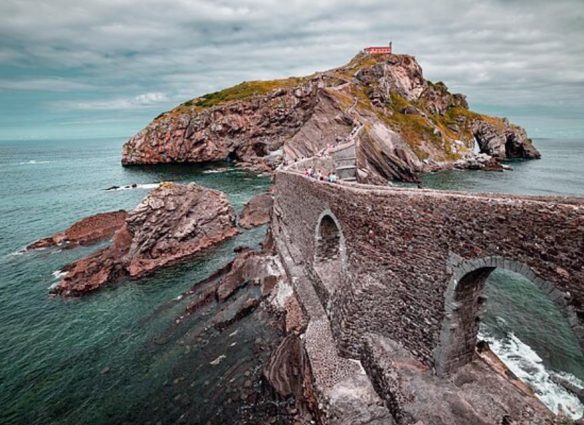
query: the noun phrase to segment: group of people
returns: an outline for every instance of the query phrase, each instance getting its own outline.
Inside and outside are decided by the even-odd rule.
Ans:
[[[338,179],[337,175],[333,172],[329,172],[328,174],[320,170],[315,170],[315,169],[311,167],[309,168],[305,168],[304,171],[304,176],[307,176],[322,181],[327,181],[331,183],[335,183],[339,180]]]

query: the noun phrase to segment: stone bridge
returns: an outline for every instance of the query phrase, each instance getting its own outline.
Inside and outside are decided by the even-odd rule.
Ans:
[[[525,276],[553,300],[568,320],[580,344],[584,349],[584,199],[561,197],[541,197],[466,193],[320,182],[288,169],[279,168],[275,180],[275,202],[273,227],[292,258],[296,268],[307,276],[328,319],[336,348],[343,358],[359,358],[365,334],[372,333],[399,343],[416,358],[444,377],[473,359],[481,313],[488,302],[483,294],[484,282],[495,268],[507,269]]]

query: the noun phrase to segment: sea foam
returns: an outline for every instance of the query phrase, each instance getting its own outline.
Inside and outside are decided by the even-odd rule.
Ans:
[[[20,162],[19,165],[31,165],[46,164],[50,163],[50,161],[44,160],[30,160],[28,161]]]
[[[66,275],[68,273],[61,270],[57,270],[53,272],[52,275],[54,279],[60,279]]]
[[[109,191],[119,191],[137,189],[145,189],[149,190],[157,188],[160,184],[161,183],[149,183],[145,184],[126,185],[122,186],[115,186],[104,190]]]
[[[579,387],[584,387],[584,383],[575,376],[565,372],[559,373],[548,371],[543,364],[541,357],[529,346],[523,342],[513,333],[509,332],[506,338],[500,339],[493,337],[486,332],[480,331],[479,338],[488,342],[491,349],[518,378],[532,387],[539,399],[551,410],[556,414],[561,412],[575,419],[584,416],[584,406],[574,394],[552,381],[552,374],[558,375]]]

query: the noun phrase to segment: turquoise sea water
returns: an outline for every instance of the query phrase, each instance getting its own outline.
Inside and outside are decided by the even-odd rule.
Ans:
[[[75,424],[144,423],[144,418],[174,423],[189,409],[200,415],[200,420],[215,417],[219,405],[205,402],[209,396],[226,388],[225,379],[243,374],[255,355],[248,344],[267,330],[259,323],[240,322],[240,332],[232,338],[233,348],[218,346],[215,340],[189,341],[189,326],[173,327],[174,319],[184,312],[185,304],[174,300],[195,283],[228,262],[237,245],[256,245],[263,239],[264,227],[246,232],[184,265],[170,268],[136,282],[128,282],[80,299],[49,298],[48,288],[56,280],[52,274],[71,261],[93,251],[94,247],[66,251],[48,250],[22,254],[17,252],[30,242],[65,228],[78,219],[97,212],[134,207],[148,192],[149,184],[164,181],[194,182],[225,191],[237,210],[254,194],[266,191],[270,180],[220,163],[228,171],[216,172],[217,166],[183,166],[124,168],[120,166],[121,139],[73,141],[0,142],[0,309],[0,424],[41,424],[60,423]],[[139,185],[137,189],[108,191],[102,189],[135,183]],[[218,368],[209,367],[209,363],[220,354],[228,355]],[[201,401],[186,406],[185,400]]]
[[[190,423],[204,423],[220,416],[227,386],[243,384],[238,380],[257,357],[250,342],[271,331],[260,322],[240,321],[229,345],[222,339],[197,340],[191,330],[201,323],[188,322],[177,328],[173,323],[186,306],[176,297],[231,259],[234,246],[259,244],[265,228],[248,231],[184,265],[167,269],[136,282],[128,282],[80,299],[49,298],[48,287],[56,281],[53,273],[69,262],[91,252],[94,247],[67,251],[48,250],[25,254],[18,252],[28,243],[61,230],[80,218],[99,212],[134,207],[155,183],[168,180],[183,182],[192,181],[226,192],[237,209],[254,194],[267,190],[269,179],[223,164],[207,166],[120,167],[121,139],[0,142],[0,424],[77,424],[144,423],[180,423],[188,412]],[[534,383],[556,401],[567,396],[547,382],[544,373],[563,371],[584,380],[584,361],[570,337],[569,330],[544,297],[517,276],[496,272],[489,281],[489,310],[482,333],[497,342],[499,351],[513,358],[530,358],[517,367],[540,380]],[[535,194],[574,194],[584,196],[584,141],[537,140],[544,160],[513,163],[514,172],[496,173],[452,171],[424,176],[424,186],[447,189]],[[227,356],[218,368],[210,367],[208,363],[222,353]],[[108,191],[102,189],[136,183],[136,189]],[[531,346],[536,356],[525,352]]]

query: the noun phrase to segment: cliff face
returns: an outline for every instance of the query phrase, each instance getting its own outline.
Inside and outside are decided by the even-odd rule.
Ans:
[[[273,169],[282,161],[311,156],[343,144],[355,144],[356,167],[384,179],[415,180],[415,173],[431,169],[446,168],[454,162],[471,156],[476,143],[481,152],[492,156],[497,160],[516,158],[540,158],[524,130],[502,119],[475,113],[469,110],[465,95],[451,94],[443,83],[433,83],[424,79],[421,67],[413,57],[405,55],[372,55],[360,53],[345,66],[306,77],[282,80],[245,82],[231,88],[191,100],[161,115],[124,145],[122,163],[126,165],[183,162],[201,162],[223,160],[234,160],[259,169]]]

